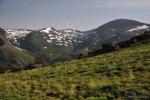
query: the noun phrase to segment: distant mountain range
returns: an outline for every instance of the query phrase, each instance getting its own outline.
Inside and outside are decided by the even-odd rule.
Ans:
[[[29,65],[37,63],[35,60],[38,58],[43,60],[37,61],[41,63],[41,62],[46,65],[54,62],[68,60],[76,58],[78,58],[79,57],[75,55],[84,54],[88,54],[86,53],[91,52],[102,48],[102,44],[117,44],[123,41],[129,40],[129,39],[142,34],[146,31],[150,30],[150,24],[148,24],[132,20],[124,19],[119,19],[107,23],[95,29],[94,29],[87,31],[82,31],[70,29],[62,30],[58,30],[53,27],[49,27],[38,30],[27,30],[23,29],[15,30],[5,29],[5,32],[2,28],[0,31],[0,47],[1,49],[7,46],[8,47],[15,48],[14,52],[15,51],[20,50],[22,55],[23,54],[31,58],[33,57],[34,61],[30,62],[27,64]],[[14,55],[16,53],[10,52]],[[3,67],[5,64],[4,62]],[[3,52],[2,55],[4,55]],[[19,56],[21,56],[20,53]]]

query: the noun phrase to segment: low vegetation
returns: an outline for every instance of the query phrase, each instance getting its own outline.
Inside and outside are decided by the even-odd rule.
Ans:
[[[81,60],[75,60],[62,63],[59,63],[49,67],[45,67],[37,69],[26,71],[11,73],[5,73],[0,75],[0,99],[16,100],[113,100],[111,99],[118,100],[124,100],[122,99],[133,100],[139,99],[144,100],[150,100],[150,79],[149,81],[150,75],[150,45],[149,41],[144,43],[139,43],[131,47],[117,51],[93,57],[80,59]]]

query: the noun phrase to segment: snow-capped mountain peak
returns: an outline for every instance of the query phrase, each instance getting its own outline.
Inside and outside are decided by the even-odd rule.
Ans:
[[[40,32],[49,33],[49,32],[54,30],[56,28],[52,27],[49,27],[45,28],[41,30],[40,31]]]
[[[9,40],[12,40],[14,44],[18,44],[18,39],[21,38],[25,37],[27,35],[31,32],[31,30],[19,29],[14,30],[10,29],[5,29],[6,33],[7,33],[6,36]]]
[[[31,32],[30,30],[26,30],[22,29],[18,30],[13,30],[8,29],[4,30],[7,32],[7,38],[11,39],[15,37],[22,38],[20,37],[24,37]]]
[[[52,27],[49,27],[45,28],[41,30],[40,31],[43,36],[43,39],[47,41],[49,43],[62,46],[63,44],[63,46],[67,46],[72,43],[73,37],[74,39],[74,33],[73,35],[72,31],[66,32],[63,30],[58,30]]]

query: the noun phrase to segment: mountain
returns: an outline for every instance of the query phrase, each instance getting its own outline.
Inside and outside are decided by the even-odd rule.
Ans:
[[[7,37],[11,43],[18,47],[19,48],[24,49],[32,53],[32,54],[40,56],[44,61],[45,65],[50,64],[54,63],[53,62],[69,60],[77,58],[79,54],[86,54],[89,52],[91,52],[102,48],[102,44],[115,44],[128,40],[133,37],[137,36],[144,33],[145,31],[150,30],[150,24],[148,24],[132,20],[124,19],[118,19],[109,22],[97,28],[87,31],[82,31],[70,29],[60,30],[56,29],[53,27],[49,27],[38,30],[6,30],[7,32]]]
[[[35,54],[40,56],[45,59],[45,64],[50,63],[57,62],[55,61],[60,61],[69,60],[73,58],[70,56],[72,53],[76,44],[79,43],[84,36],[83,35],[80,31],[71,29],[59,30],[58,30],[53,27],[47,27],[49,28],[40,29],[42,30],[33,31],[26,35],[25,37],[21,38],[18,39],[19,43],[18,47],[22,48],[23,49],[27,50]]]
[[[24,38],[21,40],[20,41],[20,46],[18,46],[29,51],[37,55],[39,55],[45,59],[45,62],[52,63],[52,60],[59,59],[57,58],[61,59],[66,58],[66,59],[70,56],[68,56],[72,51],[73,46],[72,44],[74,36],[75,38],[74,34],[62,31],[59,31],[54,28],[53,28],[49,27],[51,28],[47,28],[37,31],[33,31]]]
[[[107,43],[114,43],[114,44],[118,43],[122,41],[125,41],[133,37],[144,33],[144,31],[150,30],[150,24],[142,23],[137,21],[125,19],[116,19],[118,20],[114,20],[107,23],[95,29],[88,31],[86,32],[91,33],[93,34],[89,34],[87,37],[82,43],[78,44],[78,45],[75,49],[76,52],[83,52],[83,53],[87,51],[91,51],[95,50],[100,49],[102,44]]]
[[[0,99],[12,99],[16,100],[20,99],[27,100],[42,100],[40,99],[49,100],[138,100],[149,100],[150,94],[149,87],[150,79],[149,81],[150,73],[150,62],[149,64],[150,58],[150,41],[143,41],[135,44],[131,47],[124,49],[118,51],[83,59],[64,62],[47,67],[30,70],[22,72],[0,74]]]
[[[26,69],[28,67],[30,67],[28,66],[34,64],[38,61],[36,61],[36,57],[32,54],[27,51],[17,47],[10,43],[8,39],[7,38],[7,34],[5,30],[4,32],[4,30],[0,28],[0,72],[12,71]]]

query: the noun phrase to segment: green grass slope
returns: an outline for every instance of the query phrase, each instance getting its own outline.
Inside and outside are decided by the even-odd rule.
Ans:
[[[118,100],[140,100],[138,99],[145,100],[149,100],[150,94],[150,79],[149,81],[150,75],[150,41],[145,43],[140,43],[135,45],[135,46],[118,51],[101,55],[94,57],[81,59],[79,60],[75,60],[54,65],[55,66],[35,69],[28,71],[12,73],[6,73],[0,75],[0,99],[5,100],[34,100],[113,100],[111,99]]]

